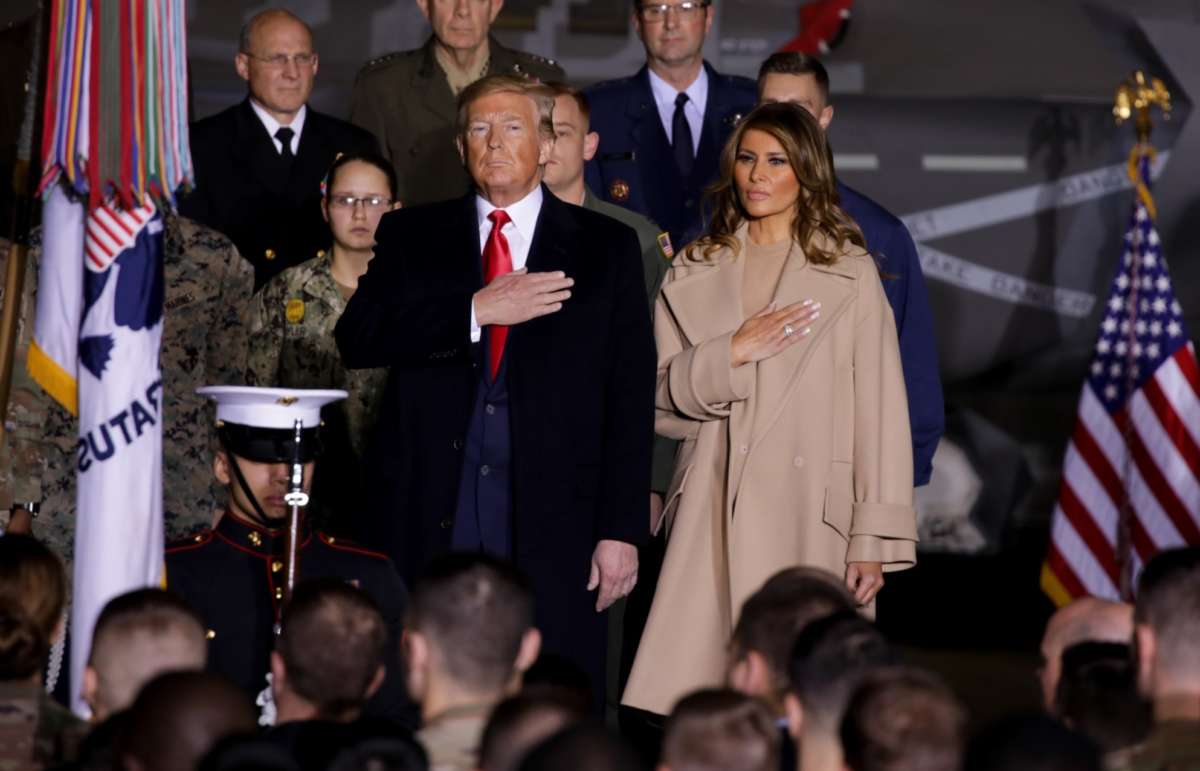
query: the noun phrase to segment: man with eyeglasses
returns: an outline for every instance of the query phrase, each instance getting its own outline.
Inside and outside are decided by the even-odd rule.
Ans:
[[[319,66],[310,27],[287,10],[274,9],[257,14],[243,28],[235,61],[238,74],[248,85],[248,97],[240,103],[191,126],[190,142],[197,187],[180,203],[181,213],[226,234],[255,269],[255,290],[286,268],[304,262],[329,245],[329,232],[322,217],[320,183],[332,161],[341,153],[376,152],[377,141],[368,131],[310,109],[307,104]]]
[[[593,116],[593,129],[600,134],[599,149],[587,169],[587,184],[606,200],[644,214],[667,230],[676,251],[700,235],[705,226],[701,208],[703,190],[716,176],[720,152],[735,123],[755,105],[754,82],[746,78],[720,74],[703,59],[702,47],[716,15],[710,0],[668,0],[664,2],[633,1],[633,23],[646,49],[646,65],[634,76],[600,83],[587,90]]]
[[[395,166],[400,184],[399,196],[406,206],[457,198],[467,193],[472,184],[458,153],[454,123],[457,96],[472,83],[489,74],[513,74],[544,82],[565,80],[564,72],[553,60],[502,46],[489,32],[505,0],[415,0],[431,27],[431,37],[418,49],[387,54],[367,62],[357,75],[351,101],[351,122],[370,130],[380,141],[384,155]]]

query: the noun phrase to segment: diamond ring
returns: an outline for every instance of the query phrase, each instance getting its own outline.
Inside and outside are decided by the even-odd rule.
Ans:
[[[795,331],[791,325],[785,325],[784,332],[785,336],[789,337],[793,335]]]

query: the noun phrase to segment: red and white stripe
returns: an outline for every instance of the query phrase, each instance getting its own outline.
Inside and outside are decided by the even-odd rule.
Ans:
[[[87,219],[85,245],[85,263],[88,269],[98,272],[106,270],[120,253],[134,244],[138,234],[152,218],[155,212],[154,204],[148,202],[146,206],[126,211],[110,203],[102,204],[91,211]]]
[[[1182,545],[1200,543],[1200,369],[1192,345],[1181,346],[1127,402],[1122,411],[1111,417],[1087,383],[1083,388],[1076,428],[1066,453],[1059,502],[1054,511],[1048,567],[1071,597],[1089,595],[1112,599],[1120,599],[1120,577],[1117,555],[1117,531],[1121,508],[1128,505],[1134,574],[1157,551]]]

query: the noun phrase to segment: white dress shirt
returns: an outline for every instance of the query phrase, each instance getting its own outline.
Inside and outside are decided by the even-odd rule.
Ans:
[[[523,198],[511,205],[503,208],[511,220],[502,227],[501,233],[508,242],[514,271],[519,270],[526,265],[534,232],[543,202],[543,192],[540,184]],[[494,224],[487,216],[498,208],[478,194],[475,201],[480,236],[481,258]],[[482,328],[477,324],[474,303],[472,300],[470,322],[471,342],[478,342],[481,338]]]
[[[283,146],[281,141],[275,137],[276,132],[283,126],[251,97],[250,105],[266,129],[278,153],[282,155],[283,151]],[[292,155],[297,155],[301,136],[306,116],[307,107],[303,104],[288,127],[294,132],[290,142]]]
[[[691,130],[694,153],[698,153],[708,92],[708,78],[706,68],[702,66],[696,79],[685,90],[689,98],[684,107],[684,114]],[[651,88],[662,124],[669,143],[673,144],[673,126],[676,98],[680,92],[652,71],[648,70]]]

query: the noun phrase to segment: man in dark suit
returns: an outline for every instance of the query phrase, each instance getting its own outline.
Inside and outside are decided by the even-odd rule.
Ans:
[[[884,207],[838,180],[837,184],[841,206],[862,230],[868,249],[879,261],[885,291],[893,312],[898,335],[907,396],[913,449],[914,486],[926,485],[931,478],[933,457],[944,428],[944,408],[932,314],[922,271],[914,242],[902,222]],[[762,102],[792,102],[806,109],[826,131],[834,116],[834,108],[829,102],[829,77],[823,65],[815,58],[794,51],[773,54],[761,66],[758,81],[759,94]]]
[[[309,259],[329,246],[330,235],[320,210],[321,182],[333,160],[341,153],[377,152],[377,142],[370,132],[306,107],[319,65],[309,27],[287,10],[271,9],[254,16],[243,29],[235,62],[238,73],[248,83],[249,95],[242,102],[190,126],[190,144],[197,186],[180,204],[180,212],[227,235],[255,268],[255,290],[278,272]]]
[[[647,65],[631,77],[599,83],[586,91],[592,110],[592,128],[601,136],[597,154],[587,167],[587,185],[609,201],[633,209],[666,228],[677,250],[700,235],[706,225],[701,208],[703,190],[717,175],[720,152],[735,123],[754,106],[756,97],[753,80],[718,73],[703,59],[702,48],[715,16],[710,0],[671,0],[667,2],[634,1],[633,23],[646,48]]]
[[[344,361],[350,368],[389,366],[391,371],[371,459],[373,504],[363,525],[366,543],[389,551],[404,575],[412,577],[431,559],[450,550],[478,550],[509,558],[530,577],[545,651],[571,659],[589,675],[597,698],[602,692],[606,621],[599,612],[632,589],[637,577],[637,544],[647,532],[655,361],[638,241],[634,231],[613,219],[562,202],[540,184],[553,140],[553,92],[516,75],[491,75],[467,87],[459,99],[459,146],[478,191],[464,198],[399,210],[384,216],[376,233],[376,256],[334,331]]]

